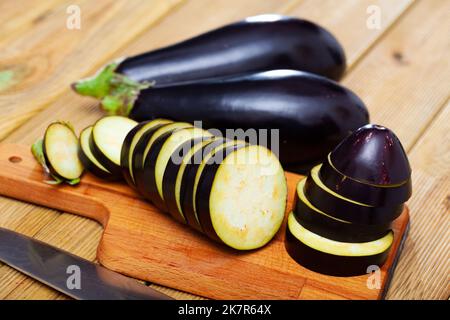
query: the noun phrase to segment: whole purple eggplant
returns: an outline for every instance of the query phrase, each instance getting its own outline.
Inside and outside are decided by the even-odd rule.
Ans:
[[[345,70],[346,61],[343,49],[334,36],[323,28],[311,22],[295,18],[276,15],[260,15],[227,25],[173,45],[113,62],[92,78],[79,81],[72,86],[80,94],[92,96],[101,99],[125,88],[138,90],[151,84],[156,87],[230,75],[279,69],[292,69],[310,72],[336,80],[340,79]],[[108,99],[105,104],[111,103]]]
[[[138,121],[160,118],[191,122],[200,121],[203,128],[207,129],[214,128],[218,129],[225,135],[227,129],[257,129],[279,129],[279,141],[274,141],[269,137],[268,142],[273,142],[269,147],[278,151],[282,163],[292,170],[301,172],[324,160],[329,152],[343,139],[353,131],[369,122],[368,112],[362,101],[351,91],[326,78],[308,73],[290,70],[277,70],[222,78],[164,87],[143,89],[133,98],[133,102],[130,106],[128,116]]]

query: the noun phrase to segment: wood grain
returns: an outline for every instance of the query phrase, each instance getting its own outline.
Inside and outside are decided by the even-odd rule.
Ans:
[[[62,92],[66,91],[71,82],[94,68],[99,67],[102,62],[155,22],[172,7],[177,4],[180,0],[160,0],[144,1],[106,0],[92,1],[80,0],[70,3],[79,6],[82,14],[81,29],[70,30],[66,26],[67,15],[65,6],[58,7],[56,12],[40,23],[29,28],[28,32],[9,42],[0,53],[0,72],[12,74],[8,80],[11,85],[3,87],[2,94],[0,98],[0,108],[2,112],[2,121],[0,125],[0,138],[4,137],[15,128],[22,124],[58,97]]]
[[[409,205],[414,209],[411,213],[411,226],[410,235],[405,243],[405,247],[392,282],[392,288],[389,292],[388,297],[394,299],[442,299],[450,296],[449,278],[450,262],[450,148],[449,140],[450,124],[450,103],[447,102],[439,114],[412,149],[409,156],[413,170],[413,187],[414,193]]]
[[[262,13],[258,7],[267,5],[263,10],[286,13],[294,12],[300,16],[317,21],[331,29],[343,43],[352,67],[344,84],[356,90],[368,104],[375,121],[389,126],[397,132],[402,131],[401,138],[408,150],[413,147],[449,94],[442,88],[450,80],[445,75],[449,61],[441,58],[448,52],[448,38],[444,31],[449,19],[443,19],[448,11],[444,1],[423,1],[412,5],[407,1],[383,1],[377,2],[382,8],[382,30],[370,30],[360,26],[363,21],[357,14],[365,8],[359,5],[360,1],[343,1],[333,9],[332,1],[299,1],[283,2],[279,9],[270,9],[269,4],[276,8],[277,1],[219,1],[217,6],[203,6],[200,1],[191,1],[178,8],[148,31],[122,54],[135,53],[172,42],[202,31],[210,26],[220,25],[222,15],[227,22],[247,15]],[[12,135],[8,141],[20,141],[28,144],[41,135],[47,123],[55,119],[72,119],[77,128],[81,128],[100,115],[91,101],[68,93]],[[17,220],[12,223],[10,215],[0,221],[0,225],[13,225],[28,234],[65,234],[71,225],[56,223],[67,214],[60,215],[54,211],[41,208],[30,210],[28,205],[4,198],[0,202],[12,211]],[[423,259],[425,265],[420,271],[419,278],[427,280],[426,290],[414,280],[416,275],[410,276],[415,267],[404,261],[404,271],[409,275],[393,281],[392,294],[387,297],[448,298],[448,285],[439,279],[433,281],[432,266]],[[414,215],[427,215],[423,212],[438,210],[432,203],[441,203],[443,194],[439,192],[430,192],[421,198],[420,211],[414,208],[416,196],[427,183],[415,184],[412,203]],[[442,256],[428,255],[424,256],[433,258],[439,275],[448,268]],[[41,216],[44,221],[56,221],[40,229],[34,228],[28,229],[27,221],[38,221]],[[419,226],[413,227],[412,234],[418,227],[433,233],[433,225],[429,226],[427,219],[414,217],[413,225],[418,218]],[[89,220],[75,217],[86,225],[96,228],[97,235],[101,233],[101,227]],[[313,285],[305,285],[305,296],[313,298],[317,288]],[[409,245],[412,257],[422,244],[420,241]],[[25,297],[29,288],[25,290],[16,290],[12,297]],[[82,232],[79,236],[73,235],[72,242],[82,241],[87,234]],[[4,289],[3,282],[5,278],[0,271],[0,295]],[[177,297],[192,298],[182,293],[176,293]],[[397,80],[403,89],[397,94]],[[95,248],[98,242],[90,242],[90,248]],[[401,106],[401,112],[395,112],[397,105]],[[18,279],[13,274],[11,283]],[[433,89],[438,81],[438,91]],[[422,288],[415,293],[415,286]],[[0,210],[0,219],[4,216]],[[403,76],[396,76],[401,71]],[[16,272],[9,270],[9,275]],[[420,67],[423,61],[426,66]],[[433,172],[427,173],[433,177]],[[425,252],[419,248],[420,253]]]
[[[140,198],[133,190],[123,183],[106,183],[88,174],[83,177],[83,182],[75,187],[64,185],[55,186],[44,183],[42,170],[30,153],[27,146],[12,144],[0,144],[0,194],[25,201],[81,215],[96,220],[105,228],[97,252],[98,261],[108,268],[135,278],[159,283],[169,287],[216,299],[300,299],[303,287],[306,283],[320,289],[315,292],[318,298],[328,299],[328,291],[332,297],[338,296],[342,299],[375,299],[380,298],[394,262],[399,252],[399,247],[409,223],[409,216],[406,208],[402,215],[393,223],[394,241],[387,261],[381,268],[380,290],[367,288],[367,275],[352,277],[332,277],[313,272],[298,265],[288,254],[284,247],[285,224],[269,244],[258,250],[240,252],[214,242],[184,225],[177,223],[168,215],[161,212]],[[82,244],[68,240],[72,236],[79,233],[84,226],[76,221],[74,216],[65,215],[72,228],[63,239],[51,234],[51,239],[71,251],[85,250]],[[286,215],[291,209],[296,186],[301,176],[286,172],[289,194]],[[27,279],[18,286],[32,296],[34,290],[26,290],[29,283]],[[20,162],[10,162],[11,157],[21,158]],[[96,253],[92,252],[88,258],[93,259]],[[15,296],[13,292],[7,298]]]
[[[397,20],[414,2],[414,0],[399,0],[395,1],[387,0],[342,0],[338,2],[334,0],[328,0],[320,1],[319,6],[317,0],[305,0],[291,10],[289,14],[313,21],[332,31],[344,48],[347,57],[348,69],[350,69],[372,46]],[[381,13],[379,26],[367,25],[368,18],[370,20],[372,9],[373,8]]]

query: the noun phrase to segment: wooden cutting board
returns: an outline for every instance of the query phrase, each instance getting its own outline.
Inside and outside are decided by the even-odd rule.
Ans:
[[[381,299],[385,294],[409,226],[408,208],[394,223],[395,239],[388,260],[380,270],[378,279],[376,274],[353,277],[335,277],[319,274],[302,267],[289,257],[284,247],[285,223],[273,240],[263,248],[249,252],[239,252],[211,241],[201,234],[173,220],[140,198],[138,194],[123,183],[107,183],[89,174],[84,175],[81,183],[76,188],[68,185],[52,186],[43,182],[43,172],[32,156],[29,145],[0,144],[0,194],[6,196],[94,219],[104,226],[104,231],[98,250],[98,259],[100,263],[110,269],[130,276],[209,298],[224,299]],[[289,189],[288,210],[291,209],[296,184],[302,176],[286,172]],[[379,280],[379,289],[366,284],[373,284]]]

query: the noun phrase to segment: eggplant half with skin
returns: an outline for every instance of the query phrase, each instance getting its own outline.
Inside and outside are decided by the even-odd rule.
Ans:
[[[349,242],[356,243],[372,241],[383,237],[390,229],[391,223],[387,222],[382,224],[372,225],[353,223],[340,219],[336,218],[321,211],[314,207],[305,195],[304,190],[306,179],[302,179],[298,184],[294,200],[293,213],[300,224],[305,228],[314,233],[329,239],[342,242]]]
[[[343,242],[331,240],[308,230],[299,223],[291,211],[288,218],[288,224],[286,230],[286,238],[285,243],[286,249],[290,256],[297,262],[303,266],[313,271],[334,276],[354,276],[368,273],[368,268],[374,265],[381,267],[387,258],[394,239],[393,231],[387,232],[384,236],[376,240],[362,243]]]
[[[323,164],[320,170],[320,178],[327,187],[343,196],[371,205],[378,206],[394,205],[406,202],[410,197],[412,192],[411,179],[411,170],[407,156],[397,136],[390,130],[384,127],[376,125],[367,125],[356,131],[342,142],[328,155],[328,159]]]
[[[78,184],[83,173],[84,169],[83,165],[78,157],[79,147],[78,139],[73,128],[69,123],[63,122],[54,122],[49,125],[45,131],[44,138],[37,141],[32,145],[31,151],[38,162],[42,167],[47,175],[53,179],[45,181],[50,184],[58,184],[65,182],[71,185]]]
[[[392,206],[372,206],[364,204],[342,196],[333,191],[323,184],[318,173],[321,166],[320,164],[312,169],[306,181],[304,191],[305,195],[314,207],[336,218],[348,221],[353,223],[374,225],[388,223],[396,219],[403,211],[403,204],[399,204]]]
[[[79,81],[73,84],[74,90],[81,94],[101,99],[104,109],[109,110],[119,103],[125,106],[122,101],[133,98],[132,92],[150,86],[159,87],[249,72],[255,72],[279,69],[292,69],[314,73],[338,81],[345,71],[346,63],[345,55],[342,47],[332,34],[323,28],[311,22],[295,18],[276,15],[262,15],[248,18],[242,21],[230,24],[170,46],[113,62],[91,78]]]
[[[244,139],[246,134],[253,137],[252,144],[266,145],[279,156],[283,165],[287,165],[288,169],[302,172],[321,162],[333,148],[353,131],[367,123],[369,119],[368,112],[362,101],[351,91],[328,79],[308,73],[289,70],[279,70],[260,73],[235,76],[223,79],[217,79],[175,86],[145,89],[138,94],[128,116],[137,121],[145,121],[162,117],[187,122],[201,121],[201,126],[205,129],[218,129],[222,135],[227,135],[227,130],[231,129],[232,136],[228,133],[229,138]]]

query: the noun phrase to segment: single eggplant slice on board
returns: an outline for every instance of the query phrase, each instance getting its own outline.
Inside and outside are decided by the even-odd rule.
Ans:
[[[402,204],[381,207],[370,206],[341,196],[324,185],[319,176],[320,164],[312,169],[306,181],[304,191],[307,198],[315,208],[329,215],[352,223],[376,225],[381,224],[388,223],[396,219],[402,213],[404,205]]]
[[[178,147],[173,153],[165,169],[162,183],[163,197],[168,211],[172,216],[173,218],[182,223],[186,223],[186,219],[182,211],[180,199],[181,181],[187,164],[191,159],[194,153],[207,144],[213,141],[214,137],[203,137],[191,139]]]
[[[115,176],[104,167],[95,157],[92,152],[90,148],[90,138],[92,131],[93,126],[89,126],[81,131],[79,139],[80,146],[79,151],[79,157],[85,168],[90,172],[96,176],[103,179],[112,181],[113,180],[118,180],[122,177],[119,175]]]
[[[304,188],[306,179],[302,179],[298,184],[294,201],[293,212],[297,220],[302,226],[310,231],[328,239],[343,242],[351,242],[355,243],[372,241],[383,237],[390,229],[391,224],[390,222],[378,225],[356,224],[328,215],[314,207],[307,198],[304,193]]]
[[[199,128],[192,127],[165,133],[157,138],[153,144],[145,160],[144,167],[145,187],[151,202],[163,211],[168,211],[163,197],[162,186],[164,172],[173,153],[181,144],[193,138],[211,137],[212,135],[208,132]]]
[[[285,213],[287,197],[287,185],[285,175],[278,158],[269,150],[261,146],[253,145],[238,145],[225,148],[224,159],[219,162],[208,163],[202,172],[195,196],[195,201],[197,205],[197,212],[203,231],[211,238],[219,241],[235,249],[242,250],[250,250],[260,248],[269,242],[280,228]]]
[[[374,266],[381,267],[387,259],[394,237],[393,232],[389,231],[386,235],[374,241],[359,243],[341,242],[328,239],[310,231],[301,225],[296,219],[292,211],[288,218],[288,224],[286,230],[285,246],[288,253],[297,263],[313,271],[329,275],[338,276],[351,276],[362,275],[370,272],[369,267]]]
[[[133,170],[137,191],[148,200],[151,201],[153,196],[148,188],[148,178],[146,174],[155,175],[148,170],[150,169],[145,167],[146,158],[151,154],[151,150],[156,140],[163,135],[184,129],[194,127],[190,124],[177,122],[178,123],[171,123],[159,125],[157,130],[152,129],[148,130],[141,138],[138,142],[135,148],[133,158]]]
[[[228,146],[238,143],[221,137],[217,137],[211,142],[207,143],[193,153],[191,157],[186,163],[184,173],[183,171],[180,186],[180,199],[181,209],[187,221],[188,225],[198,231],[203,232],[195,209],[194,196],[201,173],[205,165],[205,161],[207,161],[214,155],[215,151],[219,150]]]
[[[309,21],[276,15],[260,15],[227,25],[176,44],[146,53],[112,62],[92,78],[78,81],[72,85],[73,89],[80,94],[102,99],[103,106],[107,111],[118,105],[125,112],[132,103],[136,92],[150,86],[158,87],[172,85],[221,76],[278,69],[294,69],[314,73],[337,80],[343,75],[346,65],[346,58],[342,47],[333,35],[323,28]]]
[[[31,150],[36,159],[41,165],[46,173],[52,177],[52,180],[46,182],[50,184],[57,184],[64,182],[73,185],[78,184],[84,169],[83,165],[78,157],[79,147],[78,139],[73,128],[69,123],[63,122],[54,122],[47,127],[44,138],[34,143]]]
[[[138,123],[135,121],[125,117],[117,116],[108,116],[103,118],[102,118],[95,123],[93,127],[90,139],[90,147],[93,154],[98,161],[109,171],[114,175],[121,175],[122,171],[120,166],[122,146],[127,135]]]
[[[323,163],[320,169],[319,174],[321,181],[331,190],[345,197],[368,205],[377,206],[394,206],[405,202],[411,197],[412,191],[412,183],[410,178],[404,183],[397,185],[374,185],[358,181],[346,176],[337,170],[330,162],[330,154],[328,157]]]
[[[138,142],[144,134],[150,130],[160,126],[162,124],[167,124],[172,122],[170,120],[162,119],[157,119],[149,121],[141,122],[128,133],[124,141],[121,152],[121,162],[122,172],[124,177],[127,182],[131,187],[135,188],[135,184],[133,170],[133,154],[135,149]]]

